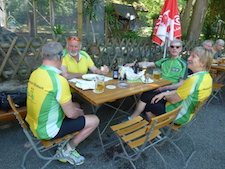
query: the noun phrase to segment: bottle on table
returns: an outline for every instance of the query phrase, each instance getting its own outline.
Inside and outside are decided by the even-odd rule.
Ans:
[[[136,75],[139,71],[139,66],[137,58],[134,63],[133,69],[135,74],[136,72]]]
[[[119,77],[119,68],[117,60],[116,60],[113,66],[113,79],[118,79]]]

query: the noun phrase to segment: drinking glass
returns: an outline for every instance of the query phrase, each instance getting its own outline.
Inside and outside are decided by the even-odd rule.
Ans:
[[[95,81],[95,90],[94,88],[93,92],[98,93],[103,93],[104,92],[105,84],[104,80],[104,76],[96,76]]]
[[[161,69],[159,68],[154,68],[153,71],[153,79],[158,80],[160,79],[161,75]]]
[[[144,58],[142,62],[142,70],[145,70],[145,74],[144,72],[145,76],[147,72],[147,65],[148,59],[146,58]]]
[[[117,62],[119,67],[123,66],[124,64],[124,58],[119,57],[118,59],[117,57]]]

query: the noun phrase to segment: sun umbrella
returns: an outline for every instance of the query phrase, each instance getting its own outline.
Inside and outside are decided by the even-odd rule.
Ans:
[[[170,40],[171,41],[174,39],[181,39],[182,32],[181,31],[180,19],[179,15],[178,10],[177,0],[165,0],[165,2],[159,17],[155,27],[154,30],[154,35],[152,39],[153,42],[161,46],[168,42],[168,46],[170,44]]]

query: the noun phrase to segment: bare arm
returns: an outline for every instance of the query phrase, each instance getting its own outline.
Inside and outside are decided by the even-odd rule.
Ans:
[[[176,89],[184,83],[184,79],[180,79],[179,83],[173,84],[174,85],[169,85],[157,88],[154,92],[160,92],[168,90],[172,90]]]
[[[155,63],[153,62],[147,62],[147,67],[156,67]],[[134,66],[134,63],[128,63],[124,66],[129,67]],[[144,62],[140,62],[138,63],[140,67],[142,67],[142,63]]]
[[[105,65],[102,67],[102,70],[99,69],[95,66],[91,67],[90,70],[94,73],[104,75],[108,73],[109,71],[108,67]]]
[[[65,103],[61,104],[63,110],[65,114],[68,118],[75,119],[79,117],[79,116],[83,116],[84,114],[83,110],[79,108],[78,109],[78,105],[77,107],[76,104],[71,101],[73,100],[71,100]]]
[[[78,78],[82,77],[83,74],[79,73],[74,73],[68,72],[66,66],[61,65],[63,66],[61,66],[62,76],[63,76],[67,79]]]
[[[182,101],[182,100],[176,92],[176,90],[172,90],[174,91],[164,92],[159,94],[153,97],[151,101],[152,104],[156,103],[162,99],[164,99],[164,98],[169,102],[173,104],[177,103],[178,102]]]

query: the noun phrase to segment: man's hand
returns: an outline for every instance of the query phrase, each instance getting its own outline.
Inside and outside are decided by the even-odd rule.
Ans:
[[[108,66],[104,65],[105,66],[101,66],[101,71],[103,75],[106,75],[109,71],[109,70]]]
[[[78,108],[75,107],[74,109],[76,114],[80,115],[78,116],[83,116],[84,115],[84,111],[82,109]]]

